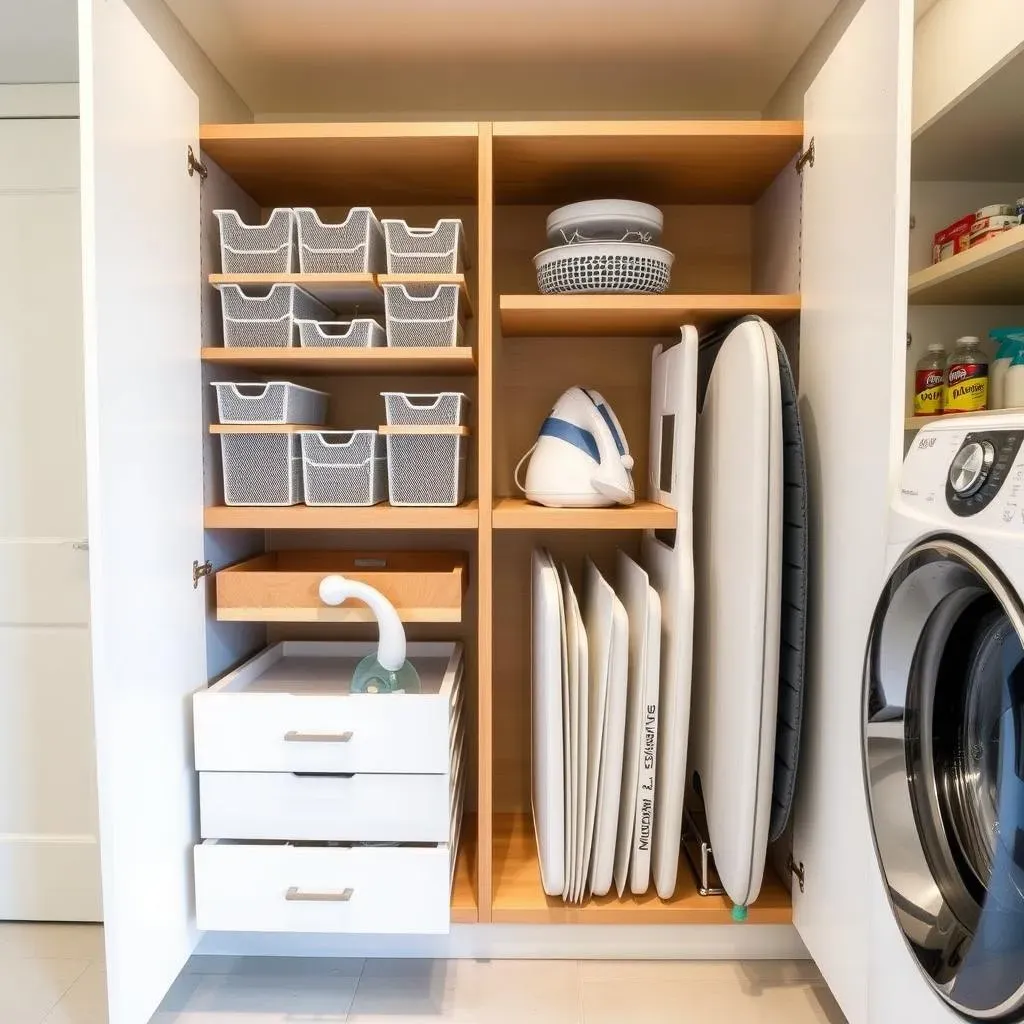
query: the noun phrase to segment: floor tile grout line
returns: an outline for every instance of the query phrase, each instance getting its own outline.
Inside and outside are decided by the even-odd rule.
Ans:
[[[85,964],[85,966],[67,985],[60,993],[56,999],[45,1011],[38,1024],[44,1024],[52,1018],[54,1012],[58,1007],[61,1002],[75,985],[80,981],[95,962],[92,958],[82,958]],[[50,957],[52,958],[35,958],[38,959],[69,959],[76,960],[80,958]]]

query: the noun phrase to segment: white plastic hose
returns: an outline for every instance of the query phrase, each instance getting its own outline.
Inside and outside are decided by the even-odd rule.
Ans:
[[[337,607],[350,597],[362,601],[371,609],[378,623],[379,635],[377,659],[382,668],[395,673],[406,663],[406,638],[404,628],[396,609],[386,597],[368,584],[337,575],[330,575],[323,578],[319,586],[319,595],[324,604]]]

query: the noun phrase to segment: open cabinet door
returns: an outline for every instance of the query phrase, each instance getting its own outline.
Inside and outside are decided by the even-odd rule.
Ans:
[[[866,0],[805,95],[805,142],[814,141],[815,161],[804,168],[801,275],[802,308],[799,369],[800,409],[806,436],[811,504],[811,582],[806,715],[797,804],[794,817],[793,859],[804,871],[803,891],[794,878],[794,922],[851,1024],[866,1020],[869,896],[875,884],[862,771],[860,735],[862,669],[870,620],[884,580],[888,506],[900,466],[906,331],[910,171],[910,115],[913,0]]]
[[[187,147],[197,148],[198,100],[121,0],[85,0],[80,4],[86,435],[94,685],[102,871],[110,1024],[145,1024],[196,945],[191,856],[197,835],[196,788],[192,769],[191,694],[205,684],[204,593],[193,586],[193,560],[202,561],[202,424],[200,354],[200,177],[187,174]]]

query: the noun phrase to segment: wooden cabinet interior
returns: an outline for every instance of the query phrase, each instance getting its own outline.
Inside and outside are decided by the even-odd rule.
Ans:
[[[350,205],[372,205],[379,217],[399,216],[421,226],[449,216],[463,218],[471,257],[464,281],[473,314],[465,320],[466,348],[439,350],[231,350],[205,342],[206,374],[282,377],[330,392],[329,428],[377,427],[384,419],[380,390],[464,391],[471,397],[467,502],[459,508],[229,508],[212,502],[204,517],[207,530],[264,530],[264,549],[440,549],[466,552],[469,582],[461,623],[409,623],[411,639],[462,639],[467,645],[467,710],[476,722],[467,805],[452,905],[453,922],[716,923],[730,920],[725,899],[698,897],[685,867],[674,899],[594,900],[572,909],[543,896],[530,823],[529,567],[531,549],[542,543],[568,564],[577,582],[586,556],[610,572],[617,547],[638,555],[642,529],[672,529],[676,511],[642,500],[630,509],[548,510],[524,503],[513,481],[514,469],[559,393],[575,383],[596,387],[614,407],[633,450],[638,496],[647,493],[651,355],[657,344],[671,344],[686,321],[705,327],[753,311],[781,323],[799,313],[798,294],[756,294],[756,202],[791,162],[803,140],[800,122],[610,122],[208,125],[200,133],[202,152],[263,210],[276,205],[315,205],[323,218],[342,218]],[[545,217],[557,204],[604,195],[656,202],[665,212],[664,246],[675,253],[671,295],[662,296],[539,296],[531,258],[546,245]],[[371,636],[367,623],[273,623],[266,626],[266,639]],[[749,919],[778,924],[792,919],[788,891],[772,880]],[[312,282],[315,287],[373,289],[388,277],[358,274],[359,281]]]

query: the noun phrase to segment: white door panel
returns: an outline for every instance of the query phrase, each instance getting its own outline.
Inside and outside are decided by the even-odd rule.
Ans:
[[[807,445],[811,492],[812,558],[807,706],[794,837],[794,859],[805,864],[805,891],[794,888],[794,922],[851,1024],[867,1020],[868,895],[878,876],[872,869],[860,741],[861,677],[869,622],[884,579],[888,503],[901,458],[910,174],[910,83],[913,13],[911,0],[866,0],[805,96],[805,134],[815,139],[815,161],[803,175],[802,295],[799,398]]]
[[[86,433],[96,735],[110,1024],[140,1024],[148,1020],[197,943],[191,864],[197,833],[196,781],[191,759],[191,694],[205,685],[205,590],[192,588],[192,560],[202,560],[202,405],[200,363],[200,179],[186,174],[187,146],[197,147],[198,99],[121,0],[83,0],[79,9],[83,136],[83,199]]]
[[[89,553],[81,547],[85,539],[37,538],[32,540],[0,539],[0,627],[12,625],[83,625],[89,622]]]
[[[99,920],[101,905],[89,648],[88,555],[74,546],[86,537],[81,295],[79,126],[76,119],[0,120],[0,234],[4,239],[0,252],[0,378],[5,384],[0,410],[0,830],[0,919]]]

